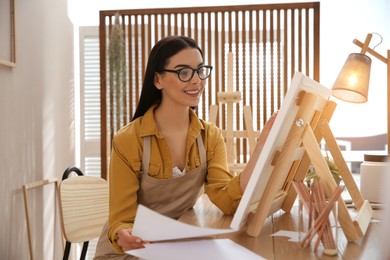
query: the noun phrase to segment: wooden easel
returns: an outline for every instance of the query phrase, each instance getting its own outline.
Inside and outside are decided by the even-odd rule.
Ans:
[[[247,221],[247,233],[252,236],[258,236],[262,226],[266,217],[280,209],[289,212],[297,195],[291,184],[295,180],[303,180],[311,164],[315,167],[316,171],[325,184],[325,192],[328,197],[333,192],[337,185],[322,154],[319,145],[319,143],[323,137],[328,146],[335,163],[339,169],[339,172],[354,203],[358,212],[356,218],[352,219],[342,198],[338,199],[339,215],[339,221],[342,228],[348,241],[355,241],[364,236],[373,213],[370,205],[368,201],[364,200],[347,166],[330,128],[328,123],[336,106],[334,102],[328,101],[323,111],[315,110],[316,95],[301,90],[296,101],[296,103],[299,108],[296,118],[288,133],[287,138],[283,146],[273,157],[272,164],[274,167],[263,194],[258,203],[255,212],[250,214]]]
[[[227,92],[217,92],[218,103],[226,105],[226,130],[223,131],[223,134],[226,140],[226,147],[228,152],[227,157],[230,171],[234,172],[238,172],[244,168],[245,164],[240,164],[236,163],[236,158],[237,158],[235,145],[234,138],[247,138],[249,143],[250,153],[252,154],[256,144],[256,138],[259,133],[254,131],[252,123],[253,122],[252,117],[251,106],[244,106],[244,120],[246,131],[233,131],[233,105],[241,101],[241,92],[237,91],[233,91],[233,53],[229,51],[228,56],[228,77]],[[210,105],[209,121],[216,124],[216,120],[218,111],[218,105]]]

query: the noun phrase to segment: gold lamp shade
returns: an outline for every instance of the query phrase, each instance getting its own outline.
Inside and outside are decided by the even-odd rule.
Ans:
[[[363,103],[367,101],[370,74],[371,62],[371,58],[363,54],[359,53],[351,53],[348,57],[333,86],[333,96],[342,100],[355,103]]]

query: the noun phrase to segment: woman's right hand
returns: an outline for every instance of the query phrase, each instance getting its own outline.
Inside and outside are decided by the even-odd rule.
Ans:
[[[128,229],[123,229],[118,232],[118,239],[117,243],[122,249],[124,251],[142,248],[145,246],[143,245],[150,242],[144,241],[140,238],[132,235],[132,229],[130,228]]]

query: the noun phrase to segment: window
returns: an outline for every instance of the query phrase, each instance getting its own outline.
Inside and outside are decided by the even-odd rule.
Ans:
[[[99,53],[99,38],[98,27],[80,27],[80,110],[80,167],[86,175],[100,176],[101,171],[100,164],[100,76]]]

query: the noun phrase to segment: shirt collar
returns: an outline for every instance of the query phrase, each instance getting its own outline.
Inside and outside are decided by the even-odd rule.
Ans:
[[[154,120],[154,115],[153,111],[157,108],[157,103],[149,108],[143,116],[141,120],[140,133],[140,137],[143,137],[151,135],[155,135],[158,137],[162,137],[158,130],[155,119]],[[193,109],[190,109],[189,112],[190,120],[190,124],[189,131],[190,131],[194,133],[199,133],[204,127],[200,120],[198,118],[196,114]]]

